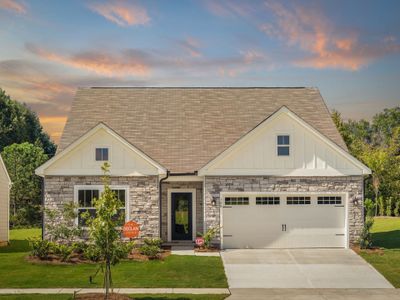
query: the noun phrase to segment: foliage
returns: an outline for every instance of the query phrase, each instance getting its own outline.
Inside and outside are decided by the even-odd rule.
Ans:
[[[399,217],[400,215],[400,199],[397,199],[396,204],[395,202],[394,215],[395,217]]]
[[[150,258],[156,258],[159,254],[161,250],[161,248],[155,245],[149,245],[145,244],[139,248],[139,252],[143,255],[145,255]]]
[[[151,246],[155,246],[161,248],[161,246],[163,242],[160,238],[145,238],[143,242],[144,242],[145,245]]]
[[[364,205],[366,212],[366,216],[369,217],[373,217],[375,213],[375,203],[370,199],[365,199],[364,204]]]
[[[380,216],[385,216],[386,208],[386,202],[384,197],[380,196],[381,197],[378,197],[377,201],[377,205],[379,209],[378,213],[379,215]]]
[[[99,262],[101,258],[101,253],[100,249],[99,249],[93,245],[88,245],[83,251],[84,257],[89,260],[95,262]]]
[[[43,240],[38,238],[32,238],[34,239],[29,239],[29,242],[32,248],[31,254],[41,259],[46,259],[50,253],[50,252],[52,249],[52,244],[51,242],[47,240]]]
[[[198,235],[204,239],[204,247],[208,249],[209,248],[211,247],[211,243],[213,239],[214,239],[218,232],[219,228],[220,227],[212,227],[208,229],[204,234],[199,232]]]
[[[75,218],[77,217],[77,213],[76,208],[78,206],[71,201],[64,204],[63,208],[61,211],[58,209],[45,209],[46,219],[46,231],[52,241],[56,241],[66,243],[70,245],[79,240],[82,236],[83,230],[75,225]]]
[[[371,217],[368,217],[365,222],[364,226],[359,239],[359,244],[361,249],[368,249],[372,247],[372,238],[371,229],[373,225],[374,221],[375,220]]]
[[[120,262],[120,260],[126,257],[124,251],[121,251],[124,247],[120,238],[121,230],[117,228],[120,224],[120,220],[114,216],[118,216],[118,210],[122,205],[110,187],[109,169],[110,165],[106,162],[102,165],[104,190],[98,199],[94,199],[94,206],[96,209],[96,216],[92,219],[86,216],[86,220],[89,227],[89,239],[95,252],[98,252],[99,258],[100,266],[104,274],[105,297],[108,298],[109,294],[109,290],[112,286],[111,266],[113,266]]]
[[[4,148],[2,156],[13,184],[11,190],[10,196],[11,216],[10,215],[11,226],[22,225],[39,225],[41,218],[40,210],[41,198],[41,185],[40,178],[36,176],[34,172],[36,168],[45,162],[48,158],[41,147],[27,143],[20,144],[13,144]]]
[[[44,132],[42,127],[36,114],[25,105],[13,100],[6,94],[4,90],[0,89],[0,152],[7,146],[17,143],[23,143],[25,142],[37,145],[43,149],[45,154],[51,157],[55,154],[56,146],[50,139],[48,135]]]
[[[386,216],[392,216],[393,208],[393,198],[391,197],[389,197],[386,202]]]
[[[74,247],[70,245],[57,243],[51,243],[51,248],[54,254],[59,255],[59,256],[63,262],[68,261],[73,253],[74,249]]]

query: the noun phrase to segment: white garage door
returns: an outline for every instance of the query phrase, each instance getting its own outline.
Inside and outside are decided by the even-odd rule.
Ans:
[[[345,247],[346,243],[345,226],[345,195],[281,195],[243,195],[230,196],[226,195],[223,197],[222,222],[223,245],[224,249],[233,248],[302,248],[325,247]]]

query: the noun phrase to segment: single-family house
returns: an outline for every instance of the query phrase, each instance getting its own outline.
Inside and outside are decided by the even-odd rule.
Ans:
[[[1,156],[0,157],[0,246],[3,245],[8,244],[9,240],[9,193],[11,185],[11,181],[9,176],[5,165]]]
[[[100,166],[107,160],[111,165],[111,184],[123,204],[121,211],[127,220],[134,220],[141,225],[141,237],[160,237],[166,242],[193,241],[198,233],[217,226],[220,230],[215,241],[223,248],[286,248],[347,247],[357,241],[364,223],[363,193],[365,176],[371,173],[370,169],[351,155],[333,122],[329,111],[318,89],[301,87],[277,88],[260,87],[226,88],[222,87],[186,88],[137,87],[125,88],[94,87],[78,89],[56,155],[35,171],[44,178],[44,204],[46,208],[60,209],[66,201],[74,201],[78,206],[77,226],[84,223],[78,215],[87,210],[94,214],[92,198],[97,198],[102,191]]]

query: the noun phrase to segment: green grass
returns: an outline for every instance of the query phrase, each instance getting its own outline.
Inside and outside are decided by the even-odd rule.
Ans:
[[[373,253],[366,251],[361,251],[361,256],[372,265],[389,281],[397,288],[400,288],[400,218],[389,218],[377,217],[375,220],[372,230],[373,245],[384,249],[383,253]]]
[[[225,299],[228,295],[213,295],[207,294],[203,295],[185,294],[156,294],[146,295],[134,294],[136,295],[129,295],[136,300],[221,300]],[[71,300],[74,298],[70,295],[62,294],[53,295],[35,294],[29,294],[25,295],[0,295],[0,300],[61,300]]]
[[[217,257],[179,256],[168,256],[164,261],[156,261],[140,262],[124,261],[113,268],[113,275],[114,287],[167,288],[175,287],[180,288],[227,288],[227,282],[221,259]],[[89,284],[89,276],[94,275],[98,267],[96,264],[62,265],[40,264],[28,262],[26,258],[29,253],[29,245],[26,240],[28,237],[40,235],[40,230],[11,230],[11,246],[0,248],[0,288],[29,288],[74,287],[78,288],[89,287],[102,287],[102,277],[99,273],[93,283]]]

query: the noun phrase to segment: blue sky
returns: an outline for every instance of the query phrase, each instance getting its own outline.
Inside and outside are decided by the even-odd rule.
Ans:
[[[0,0],[0,86],[15,99],[25,102],[37,111],[44,126],[56,141],[62,131],[75,89],[79,86],[308,86],[318,87],[330,108],[338,109],[345,118],[368,118],[384,108],[399,105],[400,101],[400,1],[336,1],[249,1],[227,0],[180,1],[122,0],[100,1],[54,1]]]

